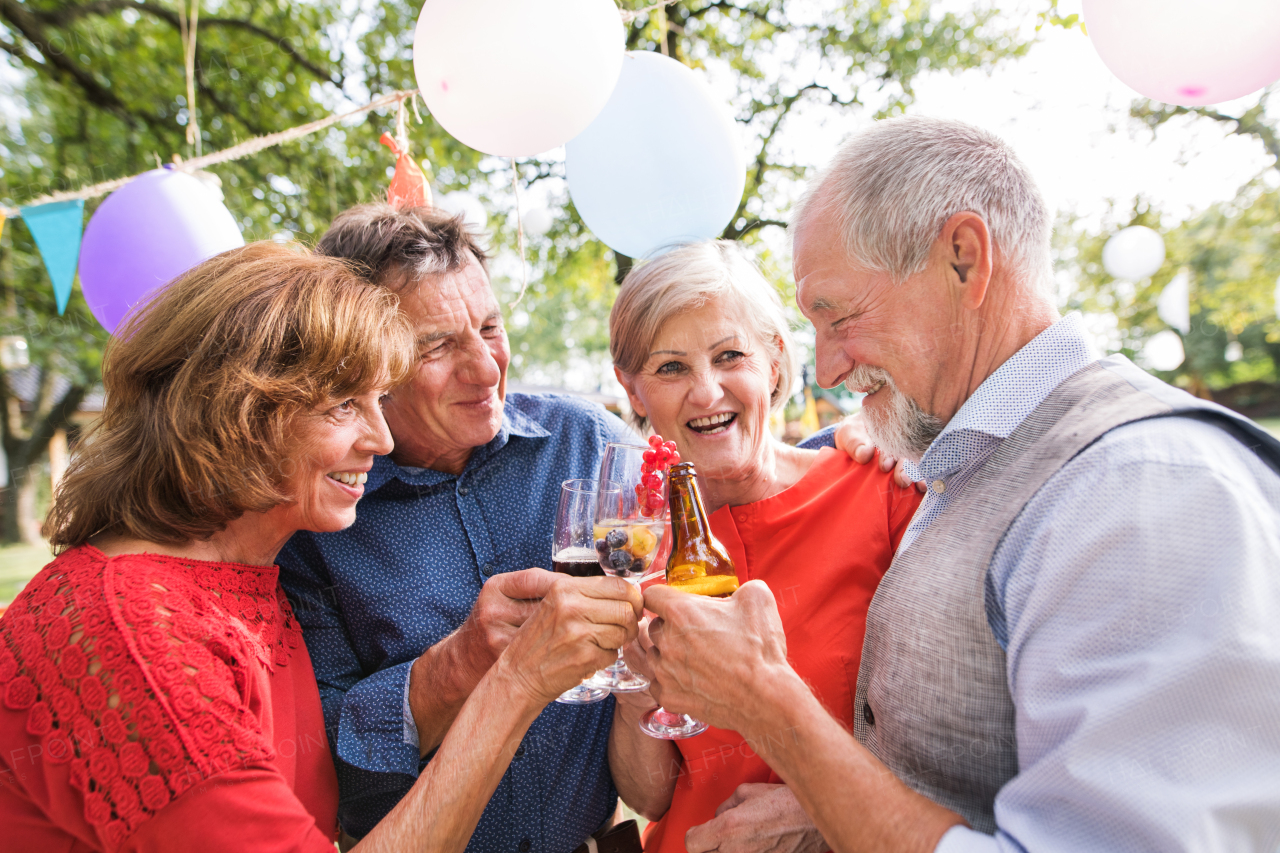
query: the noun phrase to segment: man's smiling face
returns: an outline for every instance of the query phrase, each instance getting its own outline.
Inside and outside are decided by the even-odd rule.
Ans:
[[[794,245],[794,273],[797,284],[797,304],[816,329],[817,382],[825,388],[844,383],[853,391],[869,395],[862,402],[872,437],[881,448],[895,455],[918,459],[955,409],[944,411],[945,366],[950,354],[946,350],[954,310],[945,298],[945,282],[936,281],[933,258],[925,270],[898,284],[888,272],[861,270],[850,263],[834,214],[818,208],[796,225]]]
[[[510,354],[499,306],[482,265],[473,258],[465,267],[400,290],[402,308],[412,320],[418,339],[419,359],[417,370],[410,382],[393,391],[384,406],[386,420],[396,438],[395,460],[402,464],[460,473],[473,450],[488,443],[497,435],[502,423],[506,375]]]

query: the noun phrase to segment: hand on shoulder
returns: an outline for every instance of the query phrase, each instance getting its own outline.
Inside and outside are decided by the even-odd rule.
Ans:
[[[843,451],[860,464],[867,464],[878,457],[879,469],[885,472],[893,471],[895,482],[905,489],[913,485],[922,493],[926,491],[926,484],[912,480],[905,471],[906,460],[900,460],[879,451],[871,440],[861,413],[857,412],[844,418],[836,429],[834,439],[836,448]]]

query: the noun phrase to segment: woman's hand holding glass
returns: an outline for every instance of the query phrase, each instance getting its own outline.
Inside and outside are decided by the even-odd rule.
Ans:
[[[666,505],[664,500],[645,500],[650,493],[661,497],[661,476],[643,473],[644,454],[652,449],[646,446],[608,443],[603,460],[598,485],[594,545],[600,566],[605,574],[621,578],[638,587],[643,580],[661,573],[665,564],[663,548],[666,538]],[[588,683],[618,693],[645,691],[649,684],[648,678],[629,669],[620,648],[615,663],[592,678]],[[646,485],[644,477],[656,478],[657,488],[653,488],[654,478]]]
[[[642,611],[641,596],[638,590],[604,577],[569,579],[540,572],[546,579],[545,591],[527,621],[521,626],[499,660],[499,664],[528,695],[543,703],[551,701],[567,687],[570,695],[583,686],[580,682],[612,657],[615,649],[623,647],[636,637],[636,623]],[[619,601],[623,601],[629,606],[620,616]]]

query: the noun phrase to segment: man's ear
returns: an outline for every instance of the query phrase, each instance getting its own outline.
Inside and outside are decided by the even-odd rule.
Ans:
[[[976,213],[965,211],[952,216],[944,225],[939,239],[944,245],[948,263],[951,267],[953,283],[960,289],[961,305],[971,310],[979,309],[985,300],[992,275],[994,251],[990,233],[984,220]]]
[[[616,378],[623,387],[627,395],[629,403],[633,411],[639,416],[643,418],[647,418],[647,412],[643,403],[634,390],[634,381],[632,377],[622,371],[615,365],[614,370]]]

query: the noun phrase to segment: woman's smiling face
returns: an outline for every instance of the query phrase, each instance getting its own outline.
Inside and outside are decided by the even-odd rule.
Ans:
[[[635,412],[649,419],[656,432],[676,442],[684,460],[694,462],[700,475],[707,480],[737,480],[754,475],[765,462],[772,392],[778,380],[778,346],[754,340],[747,330],[751,326],[724,300],[714,298],[700,308],[677,313],[661,327],[639,372],[631,376],[619,374]]]
[[[326,532],[341,530],[355,522],[357,502],[364,493],[364,476],[372,467],[374,455],[387,455],[393,447],[391,435],[383,417],[381,404],[385,389],[378,389],[298,417],[294,430],[299,452],[293,456],[286,474],[285,489],[293,499],[286,506],[290,522],[298,529]]]

